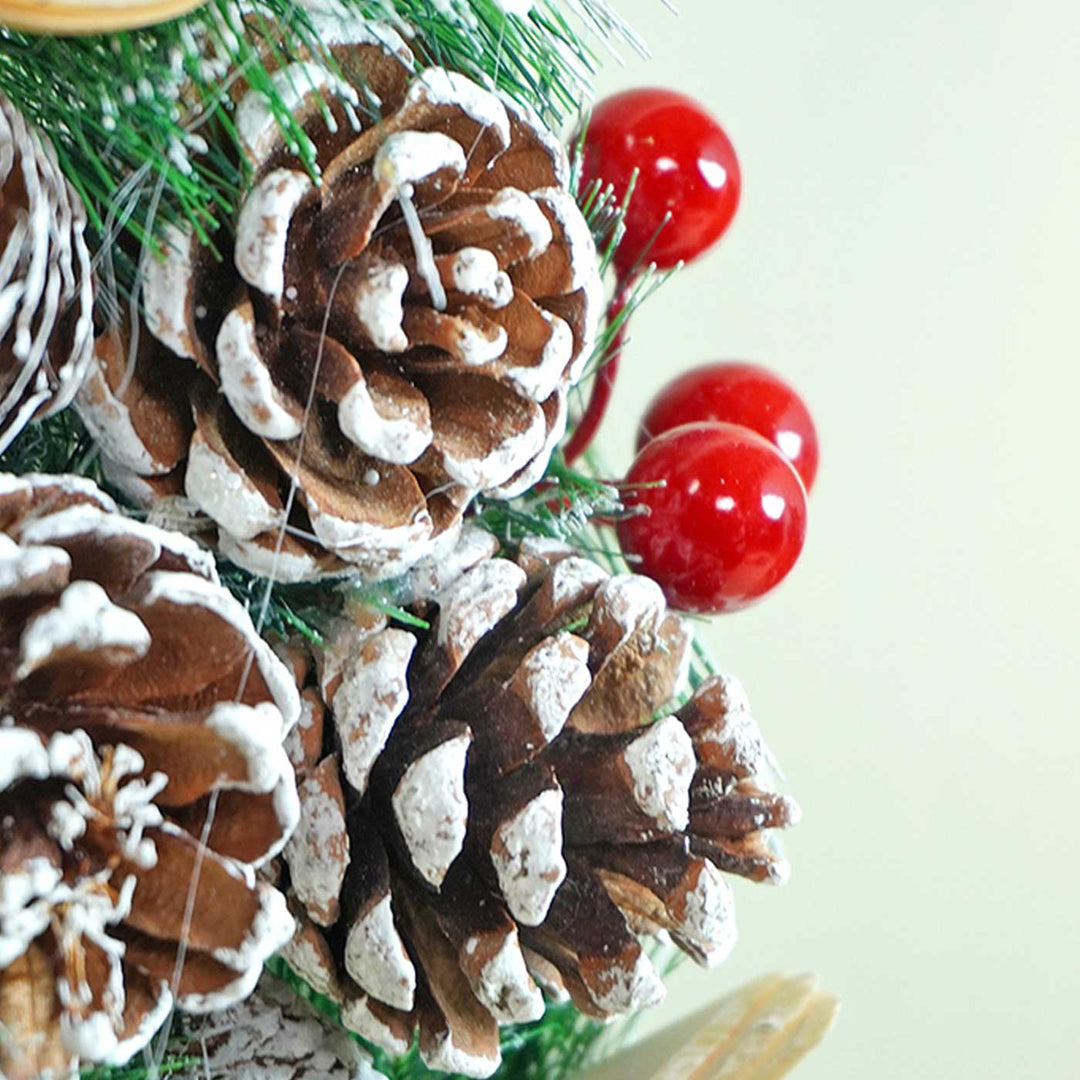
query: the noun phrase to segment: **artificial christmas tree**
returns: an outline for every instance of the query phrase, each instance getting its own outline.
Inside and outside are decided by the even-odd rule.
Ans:
[[[584,135],[585,184],[550,129],[576,116],[587,93],[591,46],[567,15],[607,42],[636,41],[604,0],[212,0],[186,17],[138,32],[59,39],[0,29],[0,87],[45,134],[85,208],[95,272],[95,343],[77,407],[15,438],[0,465],[21,474],[76,471],[99,479],[121,503],[66,478],[9,480],[8,601],[0,631],[0,738],[21,740],[0,856],[0,1009],[26,1077],[85,1058],[116,1065],[146,1039],[170,1000],[214,1014],[203,1025],[179,1019],[123,1080],[199,1067],[196,1074],[365,1077],[370,1056],[390,1080],[421,1080],[434,1068],[523,1080],[564,1080],[580,1068],[603,1023],[663,997],[654,937],[709,965],[723,960],[735,938],[728,873],[780,883],[788,871],[772,832],[795,822],[798,807],[772,790],[766,751],[737,681],[717,675],[654,580],[626,571],[609,528],[661,492],[605,483],[566,464],[592,440],[630,314],[652,290],[644,225],[676,211],[662,266],[697,254],[727,226],[737,199],[737,163],[729,143],[712,153],[715,122],[672,125],[672,152],[647,144],[645,196],[626,208],[632,173],[593,176]],[[50,350],[88,322],[89,275],[72,277],[77,289],[55,331],[34,315]],[[573,384],[594,371],[600,391],[573,439],[562,442]],[[69,549],[74,585],[100,588],[85,617],[70,610],[51,549]],[[5,352],[0,376],[43,392],[54,371]],[[675,173],[726,185],[724,198],[673,198]],[[269,982],[243,1006],[268,951],[281,946],[269,965],[290,989]],[[88,351],[83,338],[56,392],[69,397]],[[643,543],[671,534],[660,514],[632,530]],[[291,991],[352,1038],[344,1044],[287,995]],[[16,183],[3,188],[12,233],[23,219]],[[602,276],[614,267],[617,294],[604,319]],[[70,949],[69,912],[93,939]],[[733,480],[752,463],[739,454],[723,464]],[[49,753],[77,745],[79,768]],[[46,403],[18,399],[18,422]],[[186,537],[145,525],[177,520]],[[717,551],[699,547],[706,572]]]

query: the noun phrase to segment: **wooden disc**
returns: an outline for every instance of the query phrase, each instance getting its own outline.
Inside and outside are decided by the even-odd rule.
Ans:
[[[35,33],[66,36],[109,32],[151,25],[186,13],[200,6],[205,0],[0,0],[0,25]]]

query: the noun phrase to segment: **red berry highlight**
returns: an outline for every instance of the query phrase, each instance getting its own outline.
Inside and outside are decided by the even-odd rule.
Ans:
[[[717,421],[742,425],[765,437],[794,465],[809,493],[817,473],[819,458],[818,436],[810,411],[798,393],[778,375],[761,366],[743,362],[719,362],[698,367],[674,379],[654,398],[644,415],[638,435],[637,447],[640,451],[650,440],[676,427],[690,423]]]
[[[747,428],[733,424],[709,422],[678,427],[649,442],[635,460],[626,478],[628,485],[664,484],[636,489],[628,498],[630,504],[647,508],[648,513],[620,520],[617,531],[625,555],[637,557],[632,568],[657,580],[672,606],[685,611],[706,614],[735,611],[751,604],[775,588],[789,574],[803,547],[807,521],[807,501],[803,483],[792,465],[770,442]]]
[[[661,88],[639,88],[601,100],[592,113],[584,144],[583,175],[586,185],[596,179],[612,184],[619,199],[625,194],[635,168],[639,174],[626,219],[626,235],[614,258],[618,274],[625,275],[642,255],[669,212],[672,216],[644,257],[663,269],[697,258],[721,237],[735,217],[742,181],[736,153],[725,131],[700,103],[685,95]]]

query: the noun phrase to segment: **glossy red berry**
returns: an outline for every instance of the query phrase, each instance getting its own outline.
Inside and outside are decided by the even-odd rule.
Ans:
[[[638,260],[670,210],[672,217],[657,236],[645,259],[664,269],[696,258],[719,239],[731,222],[739,202],[741,183],[739,164],[732,144],[716,120],[694,99],[667,89],[641,88],[619,93],[602,101],[593,109],[584,144],[583,175],[586,184],[598,179],[611,184],[621,201],[636,168],[639,174],[626,219],[626,235],[616,254],[616,269],[624,273]]]
[[[738,610],[758,600],[782,581],[794,565],[802,549],[806,531],[807,505],[804,485],[792,465],[764,437],[739,425],[710,422],[676,428],[649,442],[635,460],[626,478],[628,485],[665,484],[657,487],[637,487],[628,497],[629,503],[647,508],[647,513],[622,519],[617,528],[624,554],[637,556],[632,568],[657,580],[674,608],[708,614]]]
[[[776,374],[761,366],[742,362],[724,362],[704,365],[679,376],[662,389],[648,407],[639,430],[637,449],[642,449],[649,440],[678,426],[705,421],[721,421],[745,426],[766,438],[794,465],[809,492],[816,476],[819,457],[818,437],[810,411],[798,393]]]

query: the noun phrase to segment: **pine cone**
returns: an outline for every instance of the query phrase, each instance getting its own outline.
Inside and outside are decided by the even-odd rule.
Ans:
[[[421,1053],[430,1068],[488,1076],[499,1066],[498,1025],[537,1019],[544,1010],[539,986],[599,1018],[626,1013],[660,1000],[664,989],[636,934],[664,932],[703,965],[722,961],[734,942],[733,903],[723,870],[762,880],[782,880],[787,868],[767,843],[766,830],[795,822],[797,807],[755,781],[766,754],[739,687],[730,679],[711,680],[675,715],[662,713],[683,678],[689,643],[686,625],[666,610],[659,587],[643,576],[614,575],[556,545],[527,543],[517,562],[492,557],[491,539],[468,527],[452,557],[417,568],[411,579],[433,628],[421,637],[387,625],[383,617],[361,611],[332,634],[312,674],[302,652],[292,654],[305,705],[305,716],[286,743],[299,776],[301,822],[283,854],[299,933],[282,955],[312,987],[340,1004],[345,1025],[391,1052],[403,1052],[419,1027]]]
[[[80,1060],[121,1064],[146,1043],[173,1003],[195,1013],[231,1004],[251,991],[265,958],[291,936],[293,926],[282,894],[255,879],[254,870],[279,851],[299,818],[295,782],[280,740],[299,715],[298,693],[289,673],[257,635],[244,609],[218,584],[211,559],[189,539],[121,517],[112,502],[89,482],[73,477],[14,477],[0,473],[0,1031],[0,1073],[11,1080],[42,1075],[64,1076]]]
[[[87,217],[80,197],[63,177],[52,146],[27,124],[10,101],[0,92],[0,451],[4,450],[30,420],[58,410],[72,401],[90,361],[92,342],[92,283],[89,253],[83,236]]]
[[[339,18],[322,33],[347,80],[309,57],[275,71],[274,85],[291,103],[322,178],[317,187],[283,136],[262,92],[248,89],[235,109],[235,124],[254,177],[233,229],[215,238],[222,264],[188,232],[173,229],[163,258],[146,263],[143,302],[152,341],[140,341],[134,379],[129,379],[125,334],[113,331],[98,342],[96,369],[81,399],[82,412],[112,463],[144,495],[182,491],[219,525],[222,551],[250,571],[287,580],[309,579],[353,563],[369,578],[394,577],[425,556],[453,546],[465,508],[477,492],[509,496],[537,482],[566,426],[567,391],[590,356],[602,299],[595,245],[572,196],[566,154],[537,119],[458,74],[431,67],[414,74],[412,56],[392,30]],[[287,522],[290,532],[282,548],[277,531]]]
[[[370,1058],[342,1028],[332,1025],[280,980],[264,973],[255,992],[243,1002],[208,1018],[192,1031],[191,1053],[199,1062],[189,1073],[180,1074],[179,1080],[387,1080],[372,1067]]]

